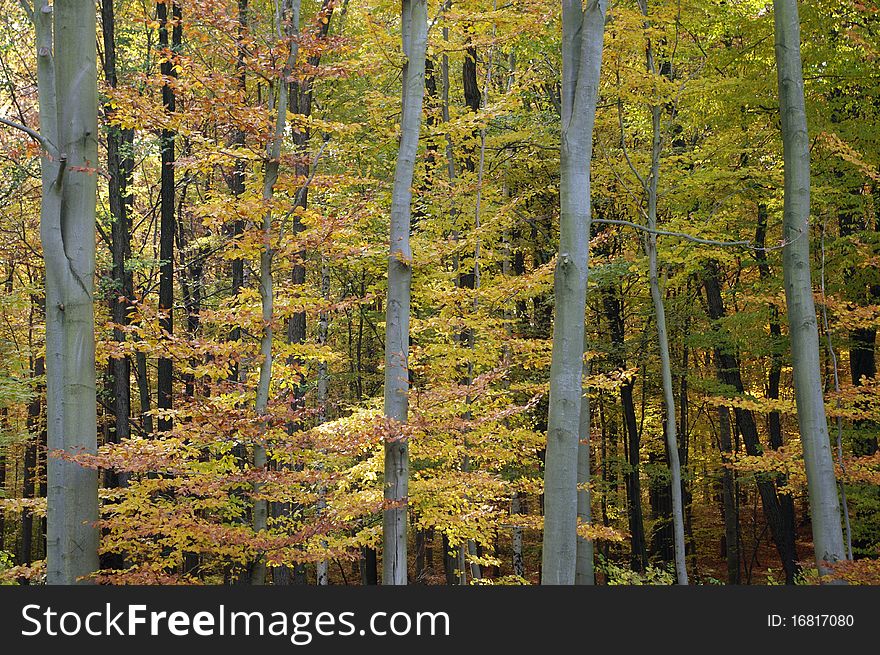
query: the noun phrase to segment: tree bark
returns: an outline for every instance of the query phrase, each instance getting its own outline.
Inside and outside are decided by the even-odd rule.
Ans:
[[[822,573],[830,572],[825,562],[834,562],[845,557],[840,510],[822,389],[817,322],[811,276],[809,232],[810,210],[810,159],[800,47],[800,26],[796,0],[774,0],[775,47],[784,159],[784,177],[783,268],[796,403],[807,478],[816,564]]]
[[[763,510],[784,569],[787,581],[792,584],[798,571],[795,543],[794,525],[787,520],[788,515],[784,510],[774,485],[775,476],[759,475],[755,479],[762,502]],[[718,380],[732,389],[735,393],[742,394],[745,388],[741,376],[739,360],[732,351],[726,336],[717,331],[717,339],[714,352]],[[717,262],[709,261],[706,266],[707,273],[704,280],[707,299],[708,315],[714,322],[726,316],[721,291],[721,273]],[[748,455],[756,456],[764,452],[759,440],[756,421],[750,409],[734,408],[737,424]]]
[[[289,80],[296,62],[299,46],[295,36],[298,31],[300,12],[300,0],[287,0],[277,5],[275,21],[276,36],[280,40],[286,36],[289,43],[289,53],[277,84],[277,89],[275,129],[267,145],[262,197],[266,207],[263,215],[262,228],[264,244],[260,254],[260,273],[259,284],[263,330],[260,350],[262,358],[255,402],[255,413],[263,423],[261,433],[265,434],[268,429],[268,408],[273,362],[274,280],[273,275],[274,243],[275,237],[272,228],[273,215],[270,206],[279,174],[282,145],[286,127],[290,87]],[[253,505],[253,528],[256,533],[265,532],[268,527],[268,500],[256,499]],[[266,567],[264,555],[259,554],[253,564],[251,574],[251,585],[261,585],[266,583]],[[254,468],[265,472],[267,465],[266,442],[258,441],[254,447]],[[254,483],[254,492],[259,495],[262,483]]]
[[[134,133],[133,129],[122,129],[114,125],[107,125],[107,140],[108,202],[113,223],[111,230],[112,275],[113,285],[108,298],[111,319],[114,324],[113,339],[121,344],[127,339],[122,329],[129,324],[128,312],[134,295],[132,273],[126,269],[126,263],[130,256],[130,229],[129,214],[132,198],[127,188],[134,166],[132,150]],[[114,420],[110,441],[116,444],[130,437],[131,381],[131,365],[128,357],[110,358],[111,394],[110,402]],[[115,19],[113,0],[101,0],[101,18],[104,53],[104,76],[110,88],[116,88],[118,80],[116,62]],[[109,470],[105,475],[108,486],[115,487],[125,483],[126,476]],[[112,119],[112,110],[108,103],[103,109],[108,120]]]
[[[160,138],[161,152],[160,201],[160,259],[161,263],[159,289],[160,328],[168,336],[173,335],[174,271],[174,242],[176,230],[175,206],[175,154],[176,132],[163,127]],[[164,50],[170,49],[170,56],[165,56],[159,70],[165,78],[176,78],[174,57],[180,50],[182,36],[181,7],[175,0],[169,0],[171,4],[171,41],[169,45],[168,26],[168,2],[157,3],[157,19],[159,23],[159,46]],[[170,358],[160,357],[158,361],[157,392],[157,410],[171,410],[173,406],[173,364]],[[173,114],[176,110],[176,99],[173,87],[168,83],[162,85],[162,104],[166,113]],[[160,413],[157,422],[157,427],[160,432],[172,430],[173,422],[170,416]]]
[[[97,137],[96,13],[92,4],[71,0],[57,0],[51,7],[45,0],[34,7],[33,18],[36,30],[38,79],[41,132],[49,147],[42,157],[41,239],[46,268],[46,345],[48,460],[47,584],[73,584],[98,569],[98,532],[94,525],[98,518],[97,471],[62,458],[58,454],[95,453],[97,444],[93,286],[95,266],[95,245]]]
[[[427,43],[427,0],[403,0],[401,20],[403,53],[406,59],[403,69],[401,132],[393,186],[390,228],[390,252],[388,260],[388,285],[386,315],[384,397],[384,413],[393,423],[404,424],[408,417],[409,373],[408,369],[410,294],[412,271],[412,253],[410,247],[410,232],[412,208],[412,184],[422,118],[422,105],[425,88],[425,58]],[[387,435],[385,443],[383,532],[383,585],[405,585],[407,581],[407,502],[409,470],[408,444],[404,435]]]
[[[560,189],[560,240],[554,286],[556,309],[553,337],[544,482],[544,527],[542,557],[542,584],[570,585],[575,583],[577,564],[577,537],[578,501],[577,478],[581,417],[585,311],[590,229],[590,167],[607,3],[603,0],[589,0],[585,7],[580,0],[563,0],[563,82],[562,87]]]

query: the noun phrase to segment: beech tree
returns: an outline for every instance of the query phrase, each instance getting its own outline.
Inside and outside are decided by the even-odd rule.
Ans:
[[[401,14],[401,33],[404,61],[399,145],[393,183],[389,239],[390,249],[388,260],[388,289],[386,303],[384,399],[385,417],[398,424],[405,424],[408,418],[410,313],[413,254],[410,245],[413,176],[422,120],[422,107],[425,85],[425,54],[427,46],[427,0],[403,0]],[[407,512],[409,472],[409,446],[405,436],[396,427],[385,441],[383,535],[383,585],[404,585],[407,581]]]
[[[781,125],[784,154],[784,229],[783,272],[797,412],[809,491],[815,558],[820,572],[829,572],[828,564],[846,558],[838,496],[823,394],[819,348],[818,323],[814,301],[810,259],[810,144],[808,136],[800,45],[800,22],[796,0],[774,0],[775,45]]]
[[[97,166],[97,115],[96,14],[93,2],[78,0],[36,3],[31,14],[36,31],[40,124],[42,194],[40,229],[46,272],[46,354],[48,454],[48,488],[47,583],[52,584],[73,584],[98,569],[98,532],[94,524],[98,520],[97,471],[65,458],[78,452],[94,453],[97,448],[94,315],[95,225]]]
[[[590,165],[607,4],[602,0],[589,0],[585,6],[580,0],[563,0],[563,20],[562,129],[560,171],[560,240],[554,287],[556,305],[553,340],[544,481],[545,512],[542,561],[542,584],[574,584],[578,549],[588,548],[577,537],[578,511],[578,470],[588,471],[588,449],[580,447],[581,440],[589,438],[580,431],[588,426],[589,420],[581,420],[583,397],[584,320],[589,253],[590,215]],[[580,575],[583,581],[589,578],[587,558],[582,556]],[[586,498],[581,496],[581,515],[585,513]]]

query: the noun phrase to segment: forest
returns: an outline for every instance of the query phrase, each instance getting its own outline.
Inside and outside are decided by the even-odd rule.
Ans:
[[[880,300],[880,7],[872,0],[0,0],[0,584],[221,585],[767,585],[880,584],[880,392],[876,363]]]

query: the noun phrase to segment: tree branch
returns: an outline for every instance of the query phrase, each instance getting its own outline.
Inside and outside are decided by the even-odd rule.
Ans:
[[[623,220],[607,219],[592,219],[591,223],[618,225],[629,227],[650,234],[676,237],[688,241],[704,245],[727,247],[743,247],[753,249],[758,249],[753,246],[751,241],[724,241],[705,239],[683,233],[656,229],[651,229],[645,226]]]
[[[23,132],[39,143],[44,150],[48,153],[50,153],[54,150],[54,146],[48,139],[32,129],[23,124],[0,117],[0,124],[2,124],[12,128]]]

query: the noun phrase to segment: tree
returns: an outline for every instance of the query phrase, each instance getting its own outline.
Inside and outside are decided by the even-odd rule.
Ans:
[[[94,453],[97,447],[93,286],[94,288],[97,139],[96,15],[93,3],[80,0],[57,0],[52,6],[46,1],[34,6],[32,17],[36,30],[42,159],[41,238],[46,269],[46,372],[47,376],[48,486],[47,583],[72,584],[98,569],[98,532],[94,525],[98,517],[97,472],[64,458],[79,451]]]
[[[176,232],[176,202],[175,164],[176,130],[162,127],[160,139],[161,156],[160,221],[160,261],[159,306],[163,314],[160,318],[160,326],[169,337],[173,334],[174,268],[174,240]],[[168,114],[167,121],[176,110],[176,96],[172,80],[177,77],[175,59],[180,50],[182,38],[182,11],[179,3],[174,0],[163,0],[157,3],[157,18],[159,22],[159,45],[163,50],[160,69],[164,80],[161,91],[163,108]],[[159,415],[157,426],[159,431],[171,430],[173,422],[168,412],[173,408],[173,363],[171,358],[166,356],[158,358],[157,409],[167,411]],[[171,2],[171,16],[169,21],[168,6]],[[169,23],[171,23],[171,40],[169,44]]]
[[[390,252],[388,260],[388,287],[386,311],[384,411],[387,418],[401,425],[407,421],[409,378],[408,364],[412,254],[410,243],[412,203],[412,184],[422,118],[422,107],[425,85],[425,56],[427,44],[427,0],[403,0],[401,15],[401,32],[404,60],[400,139],[394,177],[390,226]],[[395,435],[388,435],[385,442],[383,536],[383,583],[387,585],[404,585],[407,581],[407,502],[409,467],[408,443],[398,428]]]
[[[575,584],[578,549],[588,548],[577,540],[578,506],[578,470],[589,470],[587,462],[588,451],[580,448],[581,440],[589,437],[580,432],[590,421],[581,419],[582,387],[584,331],[590,226],[590,164],[592,153],[592,136],[598,97],[606,5],[603,0],[589,0],[585,7],[580,0],[563,0],[563,42],[562,125],[560,173],[560,242],[554,283],[556,310],[554,326],[544,481],[545,514],[542,559],[542,584]],[[579,576],[583,581],[589,578],[587,558],[582,557]],[[582,516],[586,499],[582,495],[580,501]]]
[[[810,143],[808,137],[800,45],[800,22],[796,0],[774,0],[775,49],[784,162],[784,232],[783,269],[797,411],[809,492],[815,558],[820,571],[829,572],[828,564],[845,558],[840,509],[826,417],[820,368],[818,325],[812,289],[809,234],[810,216]]]
[[[261,438],[254,447],[254,468],[265,472],[267,465],[267,454],[265,436],[269,423],[265,417],[269,404],[273,359],[273,328],[275,295],[273,272],[274,246],[273,239],[273,213],[270,205],[278,179],[284,135],[286,126],[290,92],[290,78],[298,55],[298,44],[294,38],[298,31],[300,15],[300,0],[287,0],[277,5],[275,23],[276,35],[279,41],[286,39],[289,43],[289,51],[277,85],[277,95],[274,103],[276,114],[274,131],[268,141],[262,192],[262,199],[266,205],[262,222],[263,246],[260,253],[259,284],[263,329],[260,346],[262,360],[256,392],[255,412],[264,422]],[[269,501],[257,498],[254,502],[253,515],[254,532],[267,531]],[[251,572],[251,583],[257,585],[265,584],[266,572],[265,558],[259,554]],[[255,489],[258,493],[263,484],[255,483]]]

